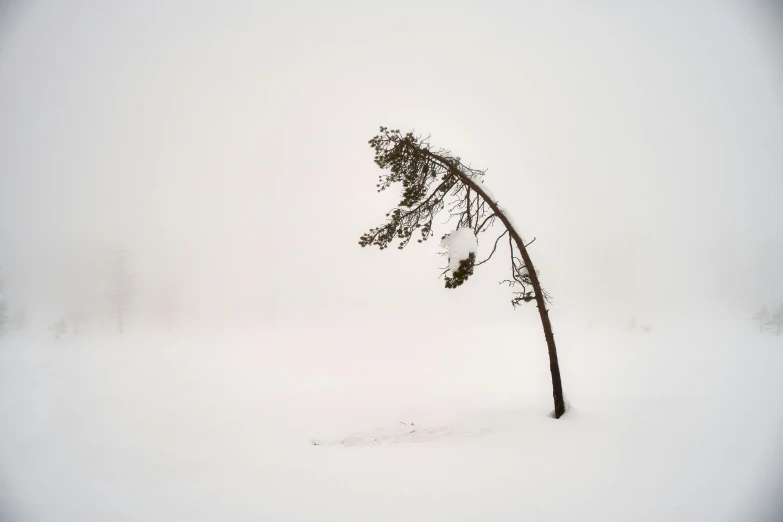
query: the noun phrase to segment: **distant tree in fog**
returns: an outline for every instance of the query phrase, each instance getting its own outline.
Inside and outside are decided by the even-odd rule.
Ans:
[[[362,247],[373,246],[385,249],[394,241],[398,249],[406,248],[416,233],[419,244],[433,237],[433,223],[446,215],[446,222],[456,221],[456,229],[441,237],[441,246],[447,250],[450,265],[443,270],[446,289],[458,288],[472,276],[474,269],[490,260],[501,246],[509,274],[503,282],[513,288],[511,302],[514,307],[532,302],[536,304],[547,344],[552,382],[555,418],[560,418],[565,412],[565,407],[558,358],[547,306],[551,297],[542,287],[528,251],[531,242],[524,242],[508,211],[500,206],[483,181],[484,171],[474,169],[444,149],[436,149],[430,145],[428,138],[381,127],[379,133],[369,142],[375,153],[375,162],[380,168],[390,172],[380,175],[378,193],[397,183],[402,185],[402,201],[386,214],[387,221],[361,236],[359,243]],[[478,236],[490,231],[497,224],[497,234],[487,243],[493,247],[485,260],[477,261]]]
[[[122,335],[124,327],[124,317],[130,308],[135,296],[135,290],[134,279],[130,266],[132,255],[127,249],[121,248],[110,250],[107,266],[108,279],[107,282],[107,299],[117,316],[117,320],[118,332]]]
[[[773,312],[770,317],[768,322],[769,326],[775,328],[777,335],[780,335],[781,331],[783,331],[783,303],[781,303]]]
[[[61,339],[63,335],[67,334],[67,325],[64,319],[60,318],[59,320],[49,327],[49,330],[54,332],[56,339]]]
[[[4,296],[4,283],[1,274],[0,276],[0,336],[4,332],[7,326],[9,321],[8,312],[8,306]]]
[[[26,326],[27,320],[27,316],[25,307],[21,307],[16,309],[11,319],[11,327],[15,330],[22,330]]]
[[[753,320],[757,321],[759,324],[759,332],[763,331],[764,326],[768,324],[770,317],[769,311],[765,303],[760,310],[753,316]]]
[[[74,331],[73,329],[74,336],[78,336],[81,330],[81,326],[86,322],[86,314],[83,306],[77,306],[72,309],[68,314],[67,318],[73,325]]]
[[[651,326],[647,325],[641,325],[641,326],[637,324],[636,318],[632,318],[627,325],[627,329],[635,331],[641,328],[644,332],[649,332],[652,330]]]

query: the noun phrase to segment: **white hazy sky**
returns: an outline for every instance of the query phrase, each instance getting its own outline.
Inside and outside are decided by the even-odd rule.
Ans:
[[[140,1],[7,2],[0,25],[0,258],[10,300],[35,306],[65,307],[108,246],[122,244],[135,252],[140,289],[139,310],[153,311],[165,294],[193,309],[215,308],[252,314],[275,308],[281,315],[320,319],[376,319],[400,309],[407,317],[463,314],[467,302],[476,314],[510,313],[508,291],[495,283],[505,275],[502,261],[485,267],[462,289],[447,292],[436,277],[444,260],[436,256],[437,244],[384,252],[358,248],[358,235],[381,222],[394,197],[375,193],[378,171],[367,143],[380,125],[432,134],[432,142],[489,171],[486,180],[529,238],[538,237],[531,253],[558,308],[641,317],[705,301],[750,314],[760,302],[783,300],[783,67],[781,11],[772,3],[666,2],[569,4],[556,2],[166,2]]]

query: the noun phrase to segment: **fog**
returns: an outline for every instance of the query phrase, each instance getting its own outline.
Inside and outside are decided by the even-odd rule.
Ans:
[[[453,316],[467,299],[475,316],[511,315],[507,289],[496,286],[505,269],[501,264],[484,267],[460,292],[446,292],[437,278],[442,261],[435,244],[384,253],[357,247],[358,235],[379,223],[397,196],[375,194],[378,171],[366,142],[381,124],[431,135],[433,144],[448,148],[476,167],[488,169],[486,181],[529,238],[538,238],[530,252],[558,309],[627,321],[632,316],[669,316],[710,306],[745,316],[783,293],[783,204],[783,84],[780,12],[773,4],[617,6],[610,3],[564,9],[524,3],[389,5],[166,2],[100,3],[43,1],[6,6],[0,46],[0,253],[8,301],[25,304],[34,316],[55,317],[99,279],[106,249],[120,245],[132,251],[139,294],[132,315],[154,319],[164,298],[175,302],[180,315],[202,322],[230,320],[352,323],[398,315],[432,318]]]
[[[0,325],[0,513],[1,521],[434,520],[639,520],[779,520],[783,462],[783,392],[780,324],[751,318],[765,302],[774,311],[783,297],[783,9],[776,2],[597,2],[569,5],[547,2],[399,2],[0,1],[0,315],[26,307],[28,324]],[[379,171],[368,143],[381,126],[420,133],[476,169],[516,223],[548,293],[568,412],[552,420],[552,376],[535,305],[512,309],[506,258],[493,258],[458,289],[445,290],[437,240],[386,251],[358,246],[359,239],[400,200],[396,190],[376,193]],[[117,307],[108,301],[122,286],[108,261],[117,248],[129,251],[136,290],[118,335]],[[479,236],[478,258],[487,256],[499,229]],[[435,236],[452,231],[436,221]]]

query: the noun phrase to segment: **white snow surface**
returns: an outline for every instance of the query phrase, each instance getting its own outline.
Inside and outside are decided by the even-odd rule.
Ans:
[[[564,387],[572,408],[561,420],[550,419],[551,393],[545,343],[533,318],[504,323],[432,324],[405,327],[405,344],[368,328],[314,328],[248,332],[206,331],[67,337],[58,343],[49,332],[11,332],[0,340],[0,520],[7,522],[317,521],[321,522],[410,521],[607,521],[780,521],[783,460],[783,337],[759,334],[753,323],[722,321],[654,326],[649,333],[555,317]]]
[[[464,227],[455,230],[444,237],[441,242],[441,246],[448,249],[449,261],[449,267],[451,272],[455,272],[459,267],[461,261],[468,259],[471,253],[476,254],[478,247],[477,239],[474,232],[471,228]]]
[[[507,209],[498,205],[499,210],[501,211],[506,218],[510,224],[517,232],[522,240],[525,241],[522,235],[522,231],[517,225],[514,219],[510,213]]]

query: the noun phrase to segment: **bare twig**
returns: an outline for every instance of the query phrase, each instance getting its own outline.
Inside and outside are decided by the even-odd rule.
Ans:
[[[495,252],[496,251],[499,240],[509,232],[505,229],[504,232],[496,239],[492,250],[488,257],[484,260],[476,264],[475,266],[479,266],[485,263],[491,259]]]

